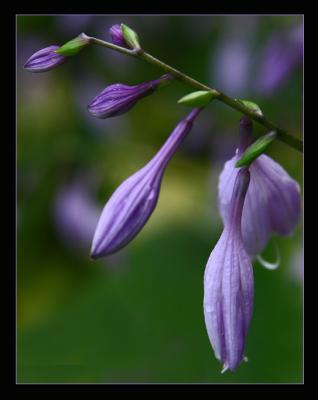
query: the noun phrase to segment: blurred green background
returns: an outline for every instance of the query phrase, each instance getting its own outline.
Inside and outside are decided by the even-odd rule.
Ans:
[[[123,180],[145,164],[155,153],[179,120],[189,111],[175,102],[192,89],[177,82],[140,101],[128,114],[104,120],[97,120],[87,112],[87,104],[109,84],[117,82],[133,84],[158,77],[161,73],[155,67],[104,48],[90,47],[52,71],[36,74],[25,71],[22,66],[34,52],[51,44],[62,44],[81,33],[109,40],[108,30],[113,24],[123,22],[137,31],[143,46],[148,52],[199,80],[236,97],[256,101],[268,117],[299,137],[302,131],[302,57],[295,44],[302,30],[302,16],[24,16],[17,16],[17,162],[18,186],[17,209],[17,378],[20,383],[196,382],[201,383],[300,383],[303,379],[302,301],[303,297],[302,223],[291,238],[276,238],[282,262],[278,270],[270,272],[254,262],[255,286],[255,307],[246,350],[249,361],[242,364],[236,373],[220,374],[221,367],[215,358],[208,339],[203,318],[203,274],[208,257],[223,228],[217,209],[217,181],[224,162],[233,155],[236,146],[240,114],[224,105],[213,103],[200,115],[192,131],[166,171],[157,208],[142,232],[125,249],[110,257],[94,262],[89,259],[90,242],[101,209],[113,191]],[[302,154],[277,141],[268,151],[302,186]],[[275,258],[275,247],[271,242],[262,255],[271,261]],[[279,47],[270,65],[270,46]],[[265,133],[264,128],[254,125],[255,133]]]

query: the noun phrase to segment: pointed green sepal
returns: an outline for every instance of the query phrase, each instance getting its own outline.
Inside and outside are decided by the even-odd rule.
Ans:
[[[247,100],[237,99],[237,101],[244,105],[244,106],[248,108],[254,113],[260,116],[263,116],[263,113],[258,105],[255,103]]]
[[[269,145],[273,142],[277,135],[275,131],[272,131],[267,134],[263,136],[250,145],[245,151],[239,160],[236,162],[235,167],[237,168],[245,166],[249,166],[255,159],[263,153],[265,152]]]
[[[58,49],[54,51],[57,53],[64,56],[71,56],[75,55],[79,52],[90,43],[90,38],[88,37],[83,33],[77,37],[66,43]]]
[[[135,49],[141,49],[138,36],[136,32],[131,29],[131,28],[124,24],[121,24],[121,30],[125,41],[130,48]]]
[[[196,91],[189,94],[185,96],[178,100],[178,103],[181,104],[193,107],[201,107],[206,105],[215,98],[218,92],[212,90],[210,91]]]

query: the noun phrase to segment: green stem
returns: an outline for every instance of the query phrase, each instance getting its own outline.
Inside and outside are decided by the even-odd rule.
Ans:
[[[86,37],[89,39],[90,43],[102,46],[119,52],[130,56],[135,56],[136,58],[136,52],[133,50],[127,49],[108,42],[92,37]]]
[[[277,134],[277,139],[287,144],[297,150],[301,152],[303,151],[303,141],[291,135],[285,130],[279,127],[264,116],[257,114],[237,100],[230,97],[220,91],[214,89],[190,77],[178,70],[147,53],[141,49],[135,50],[130,50],[96,38],[90,37],[90,42],[119,52],[142,60],[159,68],[169,73],[179,80],[191,86],[196,89],[210,91],[214,91],[214,99],[215,99],[242,113],[270,130],[275,130]]]

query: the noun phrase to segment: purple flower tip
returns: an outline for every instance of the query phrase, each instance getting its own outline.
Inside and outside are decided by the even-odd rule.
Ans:
[[[91,251],[91,257],[94,259],[113,253],[117,251],[129,243],[143,227],[151,215],[157,203],[163,174],[168,163],[188,133],[191,129],[193,121],[200,111],[200,109],[194,109],[186,118],[179,123],[159,151],[148,164],[134,174],[122,183],[113,194],[105,206],[103,210],[95,231]]]
[[[247,168],[242,168],[238,172],[232,187],[230,206],[230,217],[226,220],[223,232],[218,242],[210,255],[206,268],[204,278],[204,313],[206,326],[209,338],[217,359],[223,364],[224,368],[222,372],[228,369],[235,371],[244,358],[245,342],[253,311],[254,289],[253,271],[250,259],[245,249],[241,232],[241,219],[244,202],[250,179],[250,174]]]
[[[97,118],[107,118],[123,114],[132,108],[140,99],[149,95],[162,83],[162,82],[173,79],[167,74],[155,80],[148,81],[132,86],[119,83],[113,84],[107,87],[97,96],[93,100],[88,106],[88,111]]]
[[[60,47],[56,45],[52,45],[40,50],[32,55],[27,61],[24,66],[25,69],[31,72],[44,72],[52,69],[65,62],[66,58],[65,56],[60,55],[54,52]]]
[[[121,27],[119,24],[116,24],[112,26],[109,31],[111,38],[113,44],[123,47],[128,47],[125,40],[122,32]]]

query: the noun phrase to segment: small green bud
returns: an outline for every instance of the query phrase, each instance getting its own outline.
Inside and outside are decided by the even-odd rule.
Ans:
[[[235,167],[238,168],[244,166],[248,166],[259,156],[263,153],[265,152],[269,145],[273,142],[277,135],[275,131],[272,131],[267,134],[263,136],[250,145],[245,151],[239,160],[236,162]]]
[[[193,107],[201,107],[206,105],[215,98],[218,92],[214,91],[216,90],[212,90],[210,91],[196,91],[189,94],[185,96],[178,100],[178,103]]]
[[[130,48],[135,49],[141,49],[138,36],[136,32],[131,29],[131,28],[124,24],[121,24],[121,30],[125,41]]]
[[[90,38],[83,33],[82,33],[74,39],[66,43],[58,49],[54,51],[57,53],[64,56],[71,56],[75,55],[79,52],[90,43]]]
[[[255,103],[247,100],[237,99],[237,101],[244,105],[246,107],[250,109],[251,111],[260,116],[263,116],[263,114],[259,106]]]

